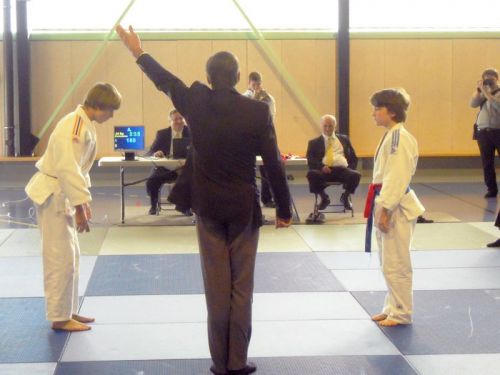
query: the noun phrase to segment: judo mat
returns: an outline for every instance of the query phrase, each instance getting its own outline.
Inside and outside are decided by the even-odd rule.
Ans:
[[[45,307],[43,298],[0,298],[0,325],[1,329],[0,350],[0,363],[48,362],[58,362],[69,333],[57,332],[47,329],[47,323],[45,320]]]
[[[13,232],[8,235],[7,230],[3,230],[0,233],[0,256],[41,256],[41,243],[39,229],[37,228],[28,228],[21,230],[9,230]],[[80,251],[82,255],[95,255],[99,254],[103,243],[107,235],[108,227],[98,227],[92,226],[90,232],[78,234],[80,247]]]
[[[86,295],[91,296],[120,295],[162,294],[192,294],[203,293],[203,283],[201,273],[200,257],[196,254],[186,254],[180,255],[163,255],[100,256],[97,260],[93,275],[88,284]],[[255,275],[255,292],[323,291],[340,291],[344,290],[334,276],[320,261],[314,253],[262,253],[257,255]]]
[[[500,353],[500,340],[498,340],[498,334],[500,327],[499,313],[500,309],[500,290],[496,290],[414,291],[414,321],[412,325],[395,327],[397,329],[382,328],[385,334],[404,355],[449,354]],[[379,313],[383,305],[385,292],[353,292],[352,294],[370,315]]]
[[[90,280],[87,288],[86,295],[93,296],[116,295],[167,294],[194,294],[203,293],[203,285],[201,273],[200,258],[197,254],[174,255],[148,255],[142,256],[138,255],[124,256],[100,256],[96,263],[93,275]]]
[[[405,360],[402,356],[335,356],[331,357],[297,357],[257,358],[249,360],[255,360],[258,364],[257,375],[302,375],[306,374],[323,375],[346,375],[359,374],[382,375],[394,374],[403,375],[413,375],[418,374]],[[115,362],[110,361],[96,362],[83,362],[67,363],[63,362],[58,365],[55,375],[135,375],[139,374],[150,375],[179,375],[183,374],[210,375],[211,373],[208,369],[211,364],[211,360],[158,360],[154,361],[137,361]]]
[[[379,312],[386,290],[376,254],[364,254],[364,224],[310,226],[296,225],[286,231],[277,231],[270,225],[262,228],[256,270],[256,292],[254,296],[253,329],[249,353],[258,366],[257,374],[271,375],[322,374],[423,374],[497,375],[500,364],[499,330],[500,250],[486,248],[485,244],[498,238],[500,232],[493,225],[497,201],[483,199],[483,183],[434,184],[423,182],[413,186],[428,210],[425,216],[432,219],[434,213],[443,213],[437,221],[456,217],[460,222],[417,224],[415,236],[418,251],[412,252],[415,275],[415,305],[414,324],[410,327],[382,328],[370,320],[370,314]],[[80,237],[83,251],[98,257],[82,257],[81,291],[85,294],[80,312],[98,318],[91,331],[71,335],[53,332],[45,320],[41,268],[38,229],[0,221],[0,344],[0,375],[107,374],[153,375],[158,374],[209,375],[210,360],[207,342],[206,315],[195,229],[193,225],[141,227],[93,226],[94,232]],[[111,222],[118,222],[119,210],[118,188],[97,188],[93,208],[96,219],[108,214]],[[302,221],[311,210],[313,198],[304,185],[291,187]],[[361,212],[366,186],[362,185],[353,197],[356,213]],[[143,188],[140,205],[147,210]]]

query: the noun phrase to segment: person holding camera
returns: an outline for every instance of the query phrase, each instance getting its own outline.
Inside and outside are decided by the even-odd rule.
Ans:
[[[471,99],[470,104],[473,108],[480,108],[477,118],[474,131],[474,138],[478,142],[482,163],[485,183],[488,188],[484,198],[493,198],[497,196],[498,190],[495,168],[495,149],[500,156],[500,89],[498,85],[498,74],[497,70],[493,68],[488,68],[482,74],[482,79],[477,82],[477,87]]]

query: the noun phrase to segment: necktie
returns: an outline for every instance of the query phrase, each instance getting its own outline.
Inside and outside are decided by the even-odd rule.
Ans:
[[[333,166],[334,155],[333,138],[331,137],[329,137],[327,142],[327,146],[325,156],[325,165],[330,167]]]
[[[178,139],[182,138],[182,136],[180,132],[176,132],[174,138],[174,139]]]

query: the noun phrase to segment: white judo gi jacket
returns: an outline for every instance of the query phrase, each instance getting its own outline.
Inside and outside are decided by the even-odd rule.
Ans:
[[[373,184],[382,184],[382,187],[374,203],[392,211],[399,206],[406,218],[410,221],[414,220],[425,211],[423,206],[414,192],[409,186],[416,169],[418,158],[418,147],[417,142],[413,136],[405,129],[402,123],[398,123],[389,130],[383,138],[377,149],[373,172]]]
[[[25,190],[28,195],[36,204],[41,205],[54,193],[61,192],[66,196],[71,207],[92,201],[89,189],[91,185],[89,172],[96,157],[97,148],[95,127],[86,114],[81,106],[78,106],[75,111],[67,115],[58,123],[50,137],[47,148],[43,156],[36,164],[38,171],[29,182]]]

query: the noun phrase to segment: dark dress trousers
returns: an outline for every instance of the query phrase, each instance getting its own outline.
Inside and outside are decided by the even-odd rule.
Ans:
[[[256,155],[262,156],[277,205],[277,215],[285,220],[291,218],[290,196],[268,105],[245,97],[233,89],[212,89],[199,82],[195,82],[189,87],[159,64],[147,53],[138,58],[137,63],[158,88],[171,98],[175,107],[186,119],[191,131],[192,143],[192,207],[197,216],[197,230],[208,315],[208,328],[209,346],[215,371],[221,373],[244,368],[247,363],[247,355],[251,332],[251,311],[254,271],[259,228],[262,223],[262,216],[258,199],[255,171]]]
[[[152,207],[157,207],[161,186],[166,183],[173,183],[177,178],[178,174],[176,171],[172,171],[164,167],[154,167],[146,183],[147,192],[150,197]],[[168,127],[157,131],[155,139],[147,154],[152,155],[156,152],[161,150],[165,156],[169,156],[172,150],[170,150],[172,141],[172,128]],[[188,127],[184,126],[182,133],[182,138],[190,138],[190,132]]]
[[[344,155],[348,164],[347,168],[340,166],[332,167],[330,174],[325,174],[320,170],[324,167],[323,160],[325,153],[325,141],[322,135],[308,142],[307,157],[309,171],[307,176],[311,193],[322,194],[327,185],[326,182],[339,182],[343,184],[346,192],[350,194],[354,193],[360,181],[361,175],[356,169],[358,161],[355,151],[350,142],[347,136],[340,134],[336,134],[344,149]]]

